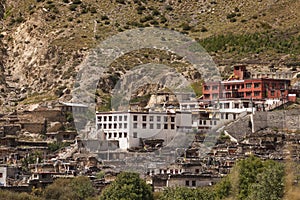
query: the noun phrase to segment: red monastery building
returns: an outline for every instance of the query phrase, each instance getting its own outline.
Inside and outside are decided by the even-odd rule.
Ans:
[[[203,100],[226,99],[230,98],[253,99],[288,99],[288,92],[290,85],[290,80],[285,79],[261,78],[255,78],[257,79],[250,78],[250,73],[246,70],[246,66],[234,66],[234,74],[226,81],[211,82],[207,82],[203,84]]]

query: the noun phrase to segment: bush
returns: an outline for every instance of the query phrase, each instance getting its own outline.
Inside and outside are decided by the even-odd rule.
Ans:
[[[126,5],[125,0],[116,0],[117,3],[124,4],[125,6],[125,3]]]
[[[207,28],[203,26],[200,31],[203,32],[207,32],[209,30]]]
[[[69,6],[69,10],[74,11],[76,11],[77,7],[77,5],[76,4],[72,4]]]
[[[165,5],[165,10],[170,11],[174,10],[173,9],[171,5],[167,5],[166,7]]]
[[[153,18],[151,15],[147,15],[149,16],[146,16],[140,19],[140,22],[143,23],[154,19]]]
[[[82,3],[81,0],[73,0],[73,4],[81,4]]]
[[[91,7],[90,10],[91,13],[97,13],[97,9],[95,7]]]
[[[138,14],[142,14],[144,10],[146,10],[145,6],[138,6],[136,9]]]
[[[147,185],[145,181],[141,179],[140,180],[139,174],[135,173],[126,172],[122,172],[117,176],[116,180],[103,190],[101,196],[100,195],[100,200],[109,200],[113,199],[118,200],[116,199],[131,200],[153,200],[153,196],[151,186]]]
[[[231,17],[230,22],[236,22],[237,21],[236,18],[232,18]]]
[[[236,14],[235,13],[231,13],[227,15],[227,19],[230,19],[236,17]]]
[[[108,16],[107,15],[103,15],[102,17],[101,15],[101,20],[109,20]]]
[[[153,16],[156,16],[160,15],[160,12],[157,10],[153,10],[152,13]]]
[[[186,31],[191,30],[192,27],[187,23],[183,23],[182,26],[182,30]]]

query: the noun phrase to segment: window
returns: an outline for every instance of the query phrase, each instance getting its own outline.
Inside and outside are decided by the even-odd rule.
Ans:
[[[246,88],[251,88],[252,87],[252,83],[247,83],[246,86]]]
[[[275,94],[274,90],[272,91],[271,92],[271,96],[274,96]]]
[[[146,123],[142,123],[142,128],[145,129],[147,128],[147,124]]]
[[[137,128],[137,123],[133,123],[133,128],[137,129],[135,128]]]
[[[127,132],[124,132],[124,138],[127,138]]]
[[[153,116],[149,116],[149,121],[153,121],[154,119],[154,117]]]
[[[133,132],[133,138],[137,138],[137,132]]]
[[[234,106],[234,108],[239,108],[239,104],[237,103],[235,103]]]
[[[255,91],[254,94],[254,96],[259,96],[260,94],[260,92],[259,91]]]
[[[142,121],[147,121],[147,116],[142,116]]]
[[[212,98],[215,99],[219,98],[218,97],[218,95],[219,94],[216,93],[212,94]]]
[[[116,138],[117,137],[117,133],[115,131],[114,133],[114,137]]]
[[[127,121],[127,116],[125,115],[124,117],[124,121]]]
[[[138,120],[138,116],[136,115],[133,116],[133,121],[137,121]]]
[[[122,121],[122,116],[119,116],[119,121]]]
[[[196,185],[196,181],[194,179],[192,182],[192,186],[195,187]]]
[[[173,124],[171,124],[171,129],[175,129],[175,125]]]
[[[185,185],[188,186],[189,186],[189,181],[187,179]]]
[[[107,116],[104,116],[104,121],[107,121]]]
[[[122,138],[122,132],[119,132],[119,138]]]
[[[260,83],[254,83],[254,88],[259,88],[260,87]]]
[[[161,124],[157,124],[157,129],[161,129]]]
[[[246,92],[246,96],[248,97],[251,96],[251,92]]]
[[[119,127],[121,130],[122,126],[122,123],[119,123]]]
[[[228,109],[230,107],[230,103],[225,103],[224,106],[225,109]]]
[[[168,124],[164,124],[164,129],[168,129]]]
[[[112,116],[109,116],[109,121],[112,121]]]
[[[117,129],[117,123],[114,123],[114,129]]]
[[[168,121],[168,117],[166,116],[164,116],[164,122],[167,122]]]
[[[210,119],[210,125],[212,125],[212,121]]]
[[[160,122],[161,120],[161,116],[157,116],[157,122]]]
[[[124,123],[124,128],[127,129],[127,123]]]
[[[112,124],[108,124],[108,128],[111,129],[112,129]]]
[[[195,174],[199,174],[200,170],[199,169],[195,169]]]
[[[175,117],[171,117],[171,122],[175,122]]]
[[[109,133],[109,138],[113,137],[112,136],[112,133]]]
[[[107,128],[107,124],[103,124],[103,128],[106,129]]]
[[[210,86],[204,86],[204,90],[210,90]]]
[[[154,124],[151,123],[149,127],[151,128],[149,129],[153,129],[154,128]]]
[[[117,121],[117,116],[114,116],[114,121]]]
[[[102,116],[98,116],[98,121],[102,121]]]
[[[214,125],[217,125],[217,121],[214,121]]]
[[[212,90],[217,90],[219,88],[217,87],[219,86],[215,85],[213,87],[212,85]]]

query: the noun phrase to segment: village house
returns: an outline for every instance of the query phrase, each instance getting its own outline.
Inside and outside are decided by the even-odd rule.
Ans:
[[[224,81],[212,82],[207,82],[203,84],[203,100],[211,101],[211,100],[235,98],[246,99],[260,100],[267,99],[285,99],[287,100],[290,83],[290,79],[279,79],[260,77],[262,78],[250,78],[245,66],[234,66],[234,73],[232,77],[228,80]]]
[[[152,111],[146,112],[133,112],[130,111],[126,112],[99,112],[96,114],[97,118],[96,121],[98,134],[100,134],[100,139],[105,140],[117,140],[119,143],[119,148],[124,150],[141,146],[141,139],[163,139],[165,144],[171,141],[175,136],[177,131],[191,130],[192,126],[192,121],[190,112],[175,112],[171,111],[161,112]]]

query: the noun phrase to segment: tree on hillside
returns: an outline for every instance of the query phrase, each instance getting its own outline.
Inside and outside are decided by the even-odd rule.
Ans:
[[[91,197],[95,194],[95,191],[93,187],[91,182],[88,177],[87,177],[80,176],[73,179],[59,179],[55,180],[53,184],[47,186],[44,192],[44,198],[48,200],[66,200],[70,199],[75,200],[82,200]]]
[[[260,200],[281,200],[284,194],[284,168],[283,164],[273,161],[268,161],[264,163],[264,168],[263,172],[257,175],[257,182],[252,185],[251,192],[251,199]]]
[[[251,189],[251,185],[256,182],[256,178],[257,174],[262,172],[263,170],[263,164],[261,160],[262,159],[256,158],[258,157],[250,156],[252,157],[239,161],[238,165],[239,169],[239,199],[246,199],[249,195],[250,197]]]
[[[122,173],[118,175],[115,181],[106,188],[105,188],[100,197],[100,200],[121,200],[119,199],[126,200],[153,200],[153,196],[151,186],[147,185],[145,181],[141,179],[137,173],[126,172],[122,172]]]
[[[261,159],[251,156],[251,157],[238,162],[239,172],[239,196],[238,194],[239,199],[267,200],[278,200],[283,198],[284,192],[284,165],[278,162],[270,160],[266,161],[262,161]]]

